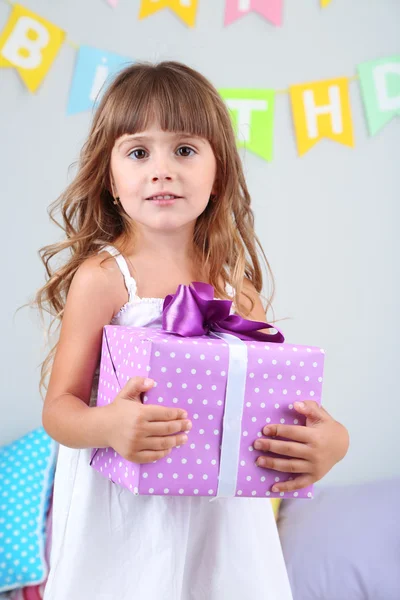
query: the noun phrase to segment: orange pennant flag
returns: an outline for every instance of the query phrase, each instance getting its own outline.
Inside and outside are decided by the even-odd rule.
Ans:
[[[9,19],[4,29],[0,35],[0,67],[14,67],[18,72],[24,83],[31,92],[36,91],[49,71],[65,39],[66,35],[62,29],[21,5],[15,4]]]
[[[303,155],[321,139],[325,137],[349,146],[354,147],[353,130],[349,94],[349,78],[339,78],[331,80],[321,81],[291,86],[289,90],[291,102],[299,156]]]
[[[169,8],[175,12],[189,27],[194,27],[196,18],[198,0],[142,0],[140,8],[139,18],[142,19],[157,12],[162,9]]]

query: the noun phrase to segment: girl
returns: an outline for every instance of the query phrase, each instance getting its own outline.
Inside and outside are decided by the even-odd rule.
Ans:
[[[78,175],[59,200],[67,240],[42,249],[41,254],[49,279],[36,298],[40,306],[47,305],[62,325],[43,411],[43,426],[60,445],[54,492],[54,527],[51,566],[44,600],[241,600],[252,597],[261,600],[291,600],[291,594],[270,501],[243,498],[221,499],[210,503],[208,498],[137,496],[103,478],[89,466],[91,447],[111,447],[134,463],[155,462],[190,439],[191,417],[181,409],[141,404],[140,395],[155,383],[139,377],[130,380],[111,405],[95,408],[102,329],[107,324],[160,327],[163,299],[180,285],[202,280],[213,285],[217,298],[233,299],[236,312],[250,319],[265,321],[265,312],[259,296],[262,278],[249,194],[245,182],[228,111],[215,88],[202,75],[179,63],[165,62],[158,65],[134,64],[119,74],[102,98],[81,156]],[[347,430],[311,401],[297,408],[308,417],[306,427],[273,426],[264,434],[285,436],[293,442],[260,439],[261,447],[281,455],[278,459],[261,458],[258,466],[303,473],[302,478],[280,485],[282,491],[304,486],[321,478],[347,451]],[[65,265],[53,271],[48,262],[63,249],[71,253]],[[43,366],[43,378],[53,357],[51,353]]]

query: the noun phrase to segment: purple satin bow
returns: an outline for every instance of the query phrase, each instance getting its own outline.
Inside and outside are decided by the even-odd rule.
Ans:
[[[232,301],[226,300],[214,299],[214,290],[211,285],[200,282],[194,282],[189,286],[180,284],[175,294],[166,296],[163,306],[162,324],[164,331],[186,337],[207,335],[210,331],[214,332],[231,334],[245,341],[256,341],[282,343],[284,339],[282,332],[274,326],[266,323],[248,320],[234,314],[230,315]],[[267,334],[258,330],[271,328],[277,331],[273,334]]]

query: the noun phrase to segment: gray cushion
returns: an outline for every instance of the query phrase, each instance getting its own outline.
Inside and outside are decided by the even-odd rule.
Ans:
[[[400,527],[399,523],[400,479],[347,486],[316,486],[314,500],[286,500],[282,502],[278,524],[283,550],[292,587],[294,600],[400,600]]]

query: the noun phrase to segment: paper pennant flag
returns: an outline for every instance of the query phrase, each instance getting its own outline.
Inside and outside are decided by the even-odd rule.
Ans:
[[[275,91],[266,89],[225,89],[219,89],[219,93],[226,103],[231,112],[234,126],[239,147],[244,147],[268,161],[272,161],[273,151],[273,131],[275,99]]]
[[[253,11],[258,13],[277,26],[281,25],[282,23],[283,0],[226,0],[225,15],[224,25],[228,25],[235,21],[239,18]]]
[[[396,115],[400,115],[400,55],[390,57],[363,63],[358,66],[358,71],[360,79],[361,91],[367,119],[369,131],[371,135],[375,134],[388,122]]]
[[[330,4],[331,0],[320,0],[321,6],[323,8],[324,8]]]
[[[169,8],[175,12],[189,27],[194,27],[196,18],[198,0],[141,0],[141,3],[139,17],[141,19],[153,14],[158,11],[165,8]]]
[[[0,67],[15,67],[26,86],[31,92],[35,92],[43,81],[58,53],[61,46],[65,39],[65,32],[60,28],[19,4],[15,4],[9,19],[3,31],[0,35]]]
[[[107,0],[107,2],[112,8],[116,8],[118,4],[118,0]]]
[[[99,102],[104,91],[114,75],[133,62],[131,58],[124,57],[120,55],[86,46],[80,46],[78,53],[68,104],[67,111],[69,115],[92,109]]]
[[[348,146],[354,147],[353,132],[349,94],[349,78],[339,78],[335,79],[291,86],[289,90],[291,102],[299,156],[303,155],[321,139],[326,137]]]

